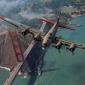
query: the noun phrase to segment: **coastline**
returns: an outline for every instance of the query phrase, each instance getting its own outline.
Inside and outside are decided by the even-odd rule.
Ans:
[[[70,18],[75,18],[83,16],[85,16],[85,14],[78,14],[74,13],[70,15],[72,17]]]
[[[10,68],[5,67],[1,66],[0,65],[0,69],[4,69],[8,71],[10,71]]]
[[[27,73],[23,73],[19,71],[18,74],[18,76],[20,76],[24,78],[27,78],[28,74]],[[7,71],[11,71],[10,68],[5,67],[1,66],[0,67],[0,71],[3,69]]]
[[[73,23],[70,21],[79,17],[85,16],[85,15],[83,15],[71,14],[71,16],[70,14],[71,18],[72,19],[68,18],[68,25],[67,23],[68,27],[70,25],[75,25],[76,27],[80,27],[82,25]]]
[[[82,15],[73,14],[72,13],[71,18],[76,18],[82,16]]]

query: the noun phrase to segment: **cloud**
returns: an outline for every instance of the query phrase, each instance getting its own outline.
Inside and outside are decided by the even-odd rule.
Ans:
[[[3,15],[9,17],[15,18],[20,15],[22,17],[30,19],[38,18],[47,16],[51,16],[51,18],[54,14],[53,13],[53,9],[52,9],[48,7],[47,7],[45,3],[51,3],[52,0],[0,0],[0,15]]]
[[[0,10],[1,14],[6,14],[7,12],[7,14],[12,12],[10,11],[16,10],[16,11],[20,8],[24,7],[27,1],[28,0],[11,0],[13,1],[7,0],[0,0]],[[19,9],[19,11],[20,11],[20,10]]]

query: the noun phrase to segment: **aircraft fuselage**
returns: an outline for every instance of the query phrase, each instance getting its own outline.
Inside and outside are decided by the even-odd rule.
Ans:
[[[58,28],[57,25],[57,21],[53,26],[48,32],[45,36],[43,40],[42,45],[47,46],[49,46],[54,38]]]

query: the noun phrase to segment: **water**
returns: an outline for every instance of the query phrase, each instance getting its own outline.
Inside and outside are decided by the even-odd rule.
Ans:
[[[74,57],[69,51],[65,50],[65,47],[63,46],[60,53],[59,54],[58,50],[51,45],[47,51],[44,57],[44,66],[45,70],[47,67],[47,69],[54,68],[54,70],[50,70],[46,72],[43,72],[42,76],[39,76],[41,77],[35,75],[29,76],[27,78],[19,77],[21,76],[16,77],[15,81],[14,81],[13,85],[85,85],[85,50],[81,49],[76,49]],[[61,36],[66,39],[74,41],[78,43],[82,43],[83,44],[85,43],[85,39],[84,35],[85,31],[85,16],[81,16],[83,17],[79,17],[71,21],[76,24],[81,24],[81,27],[77,27],[73,25],[72,27],[73,27],[77,30],[73,31],[70,31],[65,29],[61,30],[60,29],[56,35],[59,36]],[[3,70],[0,74],[0,85],[3,85],[3,79],[4,81],[6,77],[8,72],[4,71]]]

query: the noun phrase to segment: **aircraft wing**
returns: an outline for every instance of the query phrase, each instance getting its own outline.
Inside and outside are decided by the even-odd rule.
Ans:
[[[3,16],[0,16],[0,19],[5,21],[15,26],[16,27],[18,28],[16,29],[21,29],[21,33],[24,35],[28,34],[29,32],[33,34],[35,34],[39,31],[37,30],[36,29],[26,25],[20,23],[15,21]]]
[[[68,50],[72,52],[73,53],[77,47],[78,48],[85,49],[85,44],[78,44],[75,42],[70,41],[68,40],[60,39],[56,39],[52,42],[54,43],[56,48],[59,49],[63,46],[62,45],[66,46]]]

